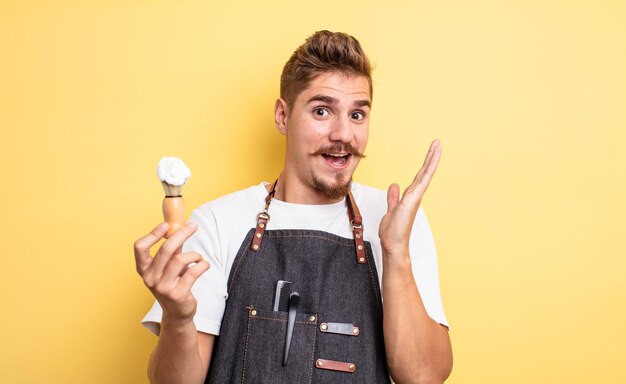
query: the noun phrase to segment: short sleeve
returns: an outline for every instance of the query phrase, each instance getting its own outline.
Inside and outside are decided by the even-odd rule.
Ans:
[[[221,256],[219,251],[220,247],[219,231],[214,215],[209,211],[203,214],[197,209],[191,213],[189,221],[198,225],[198,229],[183,245],[183,252],[197,252],[210,263],[210,268],[197,279],[191,290],[197,302],[197,309],[194,318],[194,323],[198,331],[219,336],[222,319],[224,313],[227,296],[227,283]],[[142,321],[143,326],[158,336],[163,312],[159,303],[156,300]]]
[[[449,325],[443,307],[440,291],[437,254],[433,237],[428,221],[422,207],[420,207],[416,216],[410,239],[410,250],[412,270],[419,292],[428,315],[437,322],[449,328]]]

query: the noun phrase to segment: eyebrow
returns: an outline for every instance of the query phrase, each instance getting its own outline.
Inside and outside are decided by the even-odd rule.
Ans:
[[[329,96],[321,94],[319,94],[310,98],[307,102],[307,104],[308,104],[314,101],[319,101],[324,102],[330,104],[338,104],[339,100],[336,98]],[[370,108],[371,108],[371,102],[368,100],[355,100],[354,103],[355,106],[360,107],[366,106]]]

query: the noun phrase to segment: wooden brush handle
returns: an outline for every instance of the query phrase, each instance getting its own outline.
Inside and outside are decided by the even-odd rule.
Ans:
[[[169,238],[172,234],[185,225],[185,208],[184,201],[182,197],[165,197],[163,201],[163,211],[164,221],[168,223],[169,227],[167,234],[166,233],[165,238]]]

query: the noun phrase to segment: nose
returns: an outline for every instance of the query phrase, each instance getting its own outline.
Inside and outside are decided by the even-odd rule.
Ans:
[[[354,137],[352,123],[348,116],[338,116],[334,121],[331,130],[329,139],[334,142],[349,143],[353,141]]]

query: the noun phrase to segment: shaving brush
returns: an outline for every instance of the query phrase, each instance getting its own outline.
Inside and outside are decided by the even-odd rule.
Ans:
[[[185,208],[184,201],[182,197],[182,188],[191,175],[190,170],[181,159],[173,157],[163,157],[159,163],[157,170],[157,174],[162,183],[165,196],[162,207],[163,211],[164,221],[168,223],[169,228],[164,238],[169,238],[172,234],[185,225]]]

